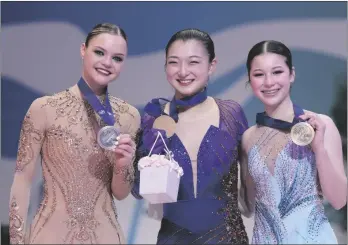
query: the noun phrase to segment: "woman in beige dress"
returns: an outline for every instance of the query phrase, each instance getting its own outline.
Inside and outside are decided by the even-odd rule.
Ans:
[[[121,70],[127,54],[127,39],[123,30],[115,25],[106,23],[96,25],[88,35],[85,42],[81,46],[81,55],[83,62],[82,76],[79,82],[70,88],[51,96],[46,96],[36,99],[31,105],[23,121],[20,136],[16,168],[10,196],[10,244],[62,244],[66,243],[75,244],[117,244],[124,243],[123,234],[117,219],[116,209],[113,202],[113,196],[120,201],[128,196],[132,187],[134,172],[133,164],[135,147],[134,138],[140,124],[140,116],[138,110],[122,100],[107,94],[107,85],[117,78]],[[44,196],[37,213],[30,226],[26,227],[31,185],[39,154],[41,159],[44,183]],[[116,141],[112,141],[112,146],[106,146],[108,139],[98,141],[98,131],[106,126],[112,126],[120,132]],[[104,109],[99,111],[98,106]]]

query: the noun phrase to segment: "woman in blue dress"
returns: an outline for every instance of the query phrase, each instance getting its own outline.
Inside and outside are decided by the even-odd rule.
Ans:
[[[169,148],[174,154],[174,158],[184,170],[184,175],[181,177],[177,202],[163,204],[163,217],[157,240],[157,244],[215,244],[219,243],[240,244],[247,244],[248,240],[241,214],[238,208],[238,161],[241,136],[247,128],[247,121],[240,105],[232,100],[221,100],[207,96],[207,83],[216,66],[216,61],[213,42],[208,34],[196,29],[187,29],[178,32],[172,36],[166,47],[166,56],[165,69],[167,80],[175,90],[175,94],[171,101],[163,101],[159,99],[154,99],[145,106],[141,127],[143,132],[140,149],[144,150],[142,155],[147,155],[157,135],[158,130],[153,128],[154,121],[162,115],[169,115],[176,123],[174,135],[166,135],[165,131],[161,131],[165,136]],[[132,192],[135,197],[140,198],[139,191],[139,171]],[[157,144],[153,153],[163,153],[164,147],[161,143]]]
[[[344,170],[341,139],[338,130],[330,117],[302,109],[299,105],[293,104],[290,95],[291,87],[295,80],[295,70],[292,64],[292,58],[290,50],[282,43],[275,41],[264,41],[257,44],[250,50],[247,61],[247,66],[250,84],[254,94],[264,104],[265,112],[257,114],[256,119],[257,124],[249,128],[242,137],[242,173],[245,181],[243,185],[245,191],[244,195],[249,211],[255,210],[255,222],[252,241],[253,244],[303,244],[308,243],[312,244],[337,243],[336,237],[324,212],[323,197],[327,199],[334,208],[339,209],[346,205],[347,191],[347,181]]]

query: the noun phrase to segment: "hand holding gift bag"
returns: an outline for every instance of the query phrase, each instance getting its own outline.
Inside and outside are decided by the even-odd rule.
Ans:
[[[173,153],[169,150],[161,133],[162,132],[158,132],[157,136],[148,155],[148,156],[141,158],[138,163],[138,168],[140,172],[140,189],[139,191],[141,196],[152,204],[177,202],[177,198],[180,181],[180,179],[183,174],[183,169],[179,165],[174,159]],[[165,150],[166,155],[152,154],[153,150],[154,149],[159,138],[161,139],[165,147],[164,152]]]

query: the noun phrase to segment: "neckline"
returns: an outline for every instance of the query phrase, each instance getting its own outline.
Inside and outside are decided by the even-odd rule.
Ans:
[[[183,118],[180,117],[180,114],[187,112],[181,112],[177,115],[179,115],[179,122],[191,123],[202,119],[206,117],[205,113],[211,112],[211,111],[215,109],[212,105],[209,109],[208,107],[208,111],[204,111],[204,103],[215,103],[215,105],[219,112],[218,111],[219,117],[219,124],[220,126],[221,111],[217,101],[216,100],[216,99],[210,96],[208,96],[206,100],[203,102],[189,109],[194,109],[194,107],[203,105],[202,108],[198,108],[197,110],[199,110],[196,115],[198,116],[191,117],[188,116]],[[169,110],[170,102],[169,102],[165,104],[163,111],[164,112],[167,114],[169,114]],[[203,116],[199,116],[200,114]]]
[[[76,84],[72,86],[65,90],[71,95],[71,96],[78,100],[83,102],[87,102],[87,101],[82,95],[77,85],[78,84]],[[102,94],[104,95],[96,95],[99,100],[103,103],[105,102],[106,94]]]

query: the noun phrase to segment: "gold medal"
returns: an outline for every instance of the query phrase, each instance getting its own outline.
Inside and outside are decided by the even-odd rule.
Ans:
[[[296,124],[291,128],[291,138],[294,143],[300,146],[305,146],[311,143],[315,135],[315,132],[313,128],[309,123],[305,122],[300,122]]]
[[[163,130],[166,132],[167,137],[171,137],[175,132],[176,128],[176,123],[172,117],[165,115],[161,115],[154,121],[153,128]]]

